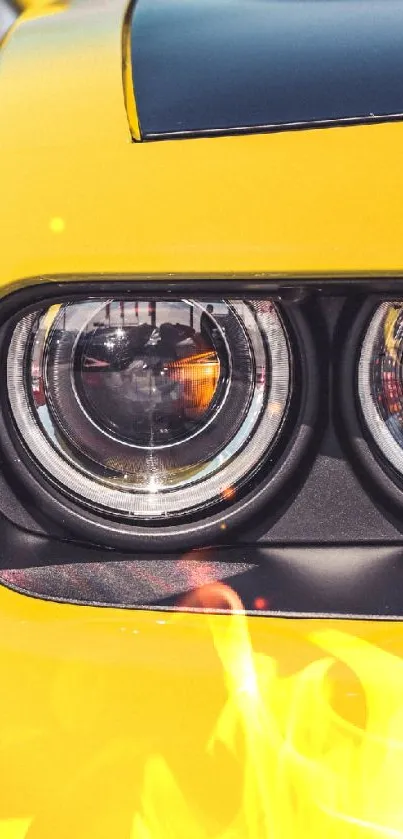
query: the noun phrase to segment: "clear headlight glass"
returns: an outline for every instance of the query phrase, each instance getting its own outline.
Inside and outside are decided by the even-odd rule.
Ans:
[[[403,302],[385,302],[378,307],[373,316],[363,342],[358,371],[358,388],[363,418],[375,442],[383,455],[396,470],[403,474]]]
[[[82,505],[130,520],[148,520],[185,515],[219,503],[230,504],[262,463],[278,436],[288,408],[292,375],[289,345],[279,312],[271,301],[129,300],[92,300],[55,305],[25,317],[16,325],[9,347],[7,372],[9,400],[13,416],[25,446],[49,481]]]

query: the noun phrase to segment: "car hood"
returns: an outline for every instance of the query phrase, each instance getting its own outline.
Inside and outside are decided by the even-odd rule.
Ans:
[[[403,267],[401,196],[403,192],[403,169],[401,165],[402,123],[342,127],[268,134],[133,143],[124,97],[122,35],[127,17],[126,1],[120,0],[75,0],[67,7],[55,6],[20,19],[2,52],[0,66],[0,177],[2,188],[0,227],[8,246],[1,259],[1,282],[6,286],[40,276],[109,274],[210,276],[223,275],[283,276],[399,273]]]

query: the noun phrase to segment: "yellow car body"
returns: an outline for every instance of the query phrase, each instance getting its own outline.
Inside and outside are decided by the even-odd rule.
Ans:
[[[246,616],[235,598],[232,614],[170,613],[61,604],[32,598],[2,586],[0,592],[0,839],[314,839],[356,839],[403,836],[400,780],[403,750],[403,623],[391,622]],[[282,278],[290,286],[300,278],[399,277],[403,269],[402,162],[403,124],[398,122],[280,133],[133,144],[122,82],[122,39],[127,0],[74,0],[69,4],[24,3],[25,11],[7,35],[0,54],[0,169],[1,293],[62,278],[92,280],[129,275],[139,279],[197,277],[207,284],[214,277]],[[219,597],[233,596],[223,585]]]

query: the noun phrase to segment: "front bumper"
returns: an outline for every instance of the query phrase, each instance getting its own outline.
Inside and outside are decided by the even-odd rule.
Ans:
[[[111,839],[145,839],[203,837],[262,839],[269,837],[365,837],[401,835],[400,772],[403,738],[401,699],[403,684],[403,624],[399,622],[247,616],[230,579],[198,590],[185,605],[229,610],[227,614],[202,614],[190,611],[126,610],[46,602],[0,587],[0,665],[2,676],[0,730],[0,836],[15,839]],[[278,569],[282,563],[291,589],[292,563],[290,557],[266,556],[265,569]],[[390,562],[384,551],[383,567]]]

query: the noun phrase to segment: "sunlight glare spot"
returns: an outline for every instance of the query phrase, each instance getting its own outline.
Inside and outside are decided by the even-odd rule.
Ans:
[[[59,234],[64,232],[66,227],[66,224],[63,218],[59,217],[55,217],[50,220],[50,224],[49,224],[51,232],[55,234]]]

